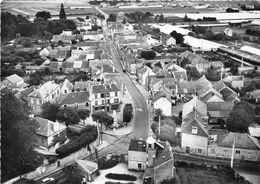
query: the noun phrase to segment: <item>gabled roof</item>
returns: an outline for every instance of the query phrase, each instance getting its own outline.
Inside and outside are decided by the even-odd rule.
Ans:
[[[115,92],[120,91],[120,90],[116,85],[112,83],[111,85],[105,85],[107,84],[101,85],[97,85],[92,87],[92,93],[94,94],[98,93],[102,93]]]
[[[219,81],[213,85],[213,87],[216,91],[220,92],[222,89],[226,87],[226,86],[223,81]]]
[[[146,146],[146,141],[142,140],[131,139],[130,142],[129,149],[127,150],[131,151],[146,152],[146,148],[147,144]]]
[[[200,56],[189,51],[185,51],[184,53],[180,54],[180,57],[188,59],[193,65],[199,63],[208,63],[210,62],[206,60]]]
[[[260,148],[259,143],[257,139],[247,134],[242,133],[238,133],[230,132],[218,137],[217,144],[219,145],[217,146],[226,147],[232,148],[234,140],[235,140],[235,148],[238,148],[250,150],[260,150]]]
[[[65,87],[71,91],[72,91],[73,87],[73,85],[68,79],[64,79],[66,80],[62,83],[62,87]]]
[[[89,174],[93,174],[94,172],[98,170],[98,164],[92,161],[86,160],[76,160],[76,163]]]
[[[119,73],[114,67],[106,64],[105,63],[102,67],[103,69],[103,73]]]
[[[169,96],[168,98],[164,91],[160,91],[154,95],[154,102],[155,102],[160,99],[162,98],[166,98],[171,104],[171,99],[169,99]]]
[[[210,111],[232,111],[232,110],[234,106],[235,105],[231,102],[208,102],[206,104],[207,106],[207,110]]]
[[[182,116],[184,117],[194,110],[195,109],[200,112],[203,116],[207,116],[207,107],[205,103],[204,103],[200,100],[199,100],[197,96],[195,97],[191,100],[183,105],[183,114]]]
[[[83,42],[79,42],[75,45],[78,47],[87,46],[91,47],[89,46],[94,46],[98,47],[99,46],[99,42],[97,41],[87,41]]]
[[[188,79],[187,75],[185,71],[175,71],[174,70],[173,75],[175,79],[179,79],[188,80]]]
[[[207,79],[206,78],[204,74],[203,76],[196,81],[196,90],[198,91],[204,87],[207,86],[212,86],[212,83]]]
[[[59,103],[59,104],[63,105],[68,104],[66,105],[75,104],[86,103],[84,102],[89,101],[89,92],[87,91],[83,91],[85,92],[76,92],[68,93],[65,98],[62,99]]]
[[[35,87],[33,86],[30,87],[22,91],[21,90],[21,94],[25,96],[26,97],[35,90]]]
[[[203,119],[199,113],[198,114],[196,110],[194,110],[191,114],[187,122],[183,122],[181,126],[181,132],[184,133],[192,134],[200,136],[207,137],[209,136],[208,125],[207,121]],[[192,127],[197,127],[197,132],[196,134],[192,133]]]
[[[226,99],[229,98],[231,96],[236,97],[237,96],[236,92],[235,92],[231,89],[228,87],[226,87],[220,91],[221,94],[224,100],[228,100]]]
[[[196,92],[196,81],[178,81],[177,83],[178,89],[177,93],[180,94],[196,94],[197,90]]]
[[[173,159],[173,154],[172,152],[171,147],[172,146],[168,145],[163,149],[164,150],[158,151],[158,153],[155,159],[154,160],[154,169],[157,169],[163,165],[164,163],[168,162],[168,161]],[[169,169],[172,169],[173,165],[172,166],[171,165]]]
[[[39,127],[36,132],[39,135],[46,137],[48,137],[56,133],[57,132],[59,132],[65,130],[67,127],[66,126],[62,124],[57,122],[53,122],[47,119],[42,118],[40,117],[36,117],[35,119],[39,126]],[[55,128],[54,126],[56,126],[56,130]]]
[[[43,99],[50,95],[53,91],[60,87],[59,85],[52,81],[49,81],[45,83],[28,95],[28,97],[38,98]]]
[[[11,83],[16,84],[20,82],[23,82],[24,81],[21,77],[16,74],[12,74],[14,75],[11,75],[7,77],[6,76],[6,80],[10,81]]]

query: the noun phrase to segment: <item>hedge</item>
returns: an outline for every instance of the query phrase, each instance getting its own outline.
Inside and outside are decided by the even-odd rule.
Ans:
[[[133,114],[133,108],[132,104],[126,104],[123,110],[123,122],[130,122],[132,118]]]
[[[99,158],[97,162],[98,162],[98,168],[101,170],[107,169],[111,168],[115,166],[119,163],[119,156],[117,155],[113,155],[109,158],[108,159],[106,155],[105,155],[103,156],[100,158]]]
[[[119,180],[130,181],[136,181],[137,179],[135,176],[127,174],[120,174],[114,173],[110,173],[105,176],[105,177],[109,179]]]
[[[58,158],[62,158],[67,156],[79,150],[84,147],[85,147],[94,141],[95,141],[98,135],[97,129],[96,126],[90,126],[79,136],[72,140],[68,143],[62,146],[57,149],[56,150],[57,155],[58,153]]]

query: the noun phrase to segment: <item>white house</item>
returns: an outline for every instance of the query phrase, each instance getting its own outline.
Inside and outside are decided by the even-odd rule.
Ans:
[[[2,81],[2,85],[4,85],[8,87],[9,86],[13,86],[17,87],[23,84],[24,84],[24,79],[17,75],[18,74],[14,74],[12,75],[11,75],[7,77]]]
[[[61,94],[71,93],[73,89],[73,85],[72,82],[71,84],[69,80],[65,79],[65,80],[61,85]]]
[[[128,169],[136,170],[141,171],[145,170],[146,169],[147,155],[146,150],[147,152],[147,146],[146,141],[142,140],[131,139],[130,142],[130,144],[128,150]]]
[[[114,83],[110,83],[109,85],[105,84],[90,86],[90,96],[91,108],[93,112],[101,110],[111,111],[120,109],[120,105],[122,101],[122,94],[120,90]]]
[[[53,140],[55,136],[59,135],[65,132],[67,127],[65,125],[58,122],[54,122],[40,117],[36,117],[35,119],[37,124],[39,125],[39,127],[36,132],[36,144],[47,148],[51,145]]]
[[[181,147],[188,153],[192,153],[196,154],[207,155],[208,145],[208,139],[209,135],[208,128],[208,124],[207,122],[199,112],[195,109],[189,114],[189,117],[185,117],[188,119],[183,120],[181,127]]]
[[[236,89],[236,88],[240,89],[243,88],[244,84],[244,76],[228,76],[224,78],[223,81],[231,84],[232,87]]]
[[[148,34],[147,36],[146,34],[146,40],[149,45],[152,46],[160,45],[161,44],[159,40],[155,39],[152,35]]]
[[[146,85],[148,76],[150,76],[155,75],[151,68],[147,67],[144,67],[144,68],[137,72],[139,83],[143,85]]]
[[[60,85],[59,85],[52,81],[49,81],[40,86],[38,88],[28,95],[28,99],[29,105],[32,109],[34,113],[40,113],[42,109],[41,108],[42,104],[46,102],[56,102],[56,100],[61,94],[60,89]]]
[[[160,109],[162,110],[162,114],[165,116],[172,116],[172,105],[171,98],[165,94],[165,93],[161,91],[156,94],[155,93],[154,100],[154,109]]]

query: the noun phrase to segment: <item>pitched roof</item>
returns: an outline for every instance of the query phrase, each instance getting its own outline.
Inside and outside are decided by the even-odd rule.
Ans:
[[[36,133],[42,136],[47,137],[51,136],[52,135],[57,132],[59,132],[66,129],[66,126],[62,124],[57,122],[53,122],[47,119],[42,118],[40,117],[36,117],[35,119],[39,126],[39,128],[38,128]],[[54,126],[58,127],[57,128],[56,131]]]
[[[207,86],[212,86],[212,83],[207,79],[206,78],[204,74],[203,76],[196,81],[196,90],[198,91],[204,87]]]
[[[75,104],[86,103],[84,102],[89,101],[89,92],[87,91],[83,91],[85,92],[76,92],[68,93],[65,98],[62,99],[62,100],[58,103],[62,105],[66,104],[68,105],[72,104]]]
[[[51,94],[52,92],[53,91],[60,87],[59,85],[52,81],[49,81],[43,84],[44,85],[39,86],[39,88],[35,90],[27,96],[30,97],[39,98],[43,99]]]
[[[158,150],[158,154],[154,160],[154,169],[156,169],[163,165],[165,163],[172,159],[173,159],[173,154],[171,148],[170,144],[169,146],[168,144],[163,150],[159,151]],[[172,169],[173,165],[172,164],[171,168],[168,169]]]
[[[23,82],[24,81],[21,77],[16,74],[12,74],[14,75],[11,75],[5,78],[7,79],[7,80],[14,84],[16,84],[20,82]]]
[[[249,133],[251,136],[260,138],[260,126],[258,125],[257,125],[253,127],[249,127],[248,129]]]
[[[94,46],[98,47],[99,46],[99,42],[97,41],[87,41],[83,42],[79,42],[75,45],[78,47],[87,46]]]
[[[86,90],[84,91],[88,90],[89,85],[89,81],[76,81],[74,85],[74,90],[81,90],[79,91]]]
[[[238,148],[252,150],[260,150],[260,148],[259,143],[257,139],[247,134],[239,133],[230,132],[218,137],[217,144],[218,142],[218,146],[225,147],[227,147],[232,148],[234,140],[235,140],[235,148]]]
[[[175,71],[174,70],[173,75],[175,79],[179,79],[188,80],[188,79],[187,75],[185,71]]]
[[[255,98],[259,98],[260,96],[260,89],[256,89],[256,90],[249,92],[252,97]]]
[[[218,81],[217,83],[213,84],[213,88],[217,91],[219,92],[225,87],[227,86],[222,82],[224,81]]]
[[[22,94],[27,97],[27,96],[35,90],[35,87],[33,86],[30,87],[22,91],[21,90],[21,94]]]
[[[205,103],[198,99],[197,95],[196,97],[193,97],[193,99],[183,105],[183,117],[184,117],[194,110],[195,109],[200,112],[203,116],[206,116],[207,114],[207,107]]]
[[[196,81],[178,81],[177,83],[178,89],[177,93],[180,94],[195,94],[197,92],[196,89]]]
[[[89,174],[91,174],[98,170],[98,164],[92,161],[86,160],[76,160],[76,163]]]
[[[232,102],[208,102],[206,103],[207,107],[207,110],[210,111],[231,111],[233,109],[234,105]]]
[[[160,91],[154,95],[154,102],[155,102],[161,98],[166,98],[171,104],[171,99],[166,95],[164,91]]]
[[[127,150],[132,151],[146,152],[146,148],[147,144],[146,146],[146,141],[142,140],[131,139],[130,142],[129,149]]]
[[[105,63],[102,67],[103,69],[103,73],[119,73],[114,67],[106,64]]]
[[[189,51],[187,51],[183,52],[181,55],[180,53],[180,57],[185,58],[186,58],[192,63],[190,64],[203,63],[208,63],[210,62],[206,60],[200,56]]]
[[[182,133],[186,133],[193,134],[192,131],[192,127],[197,127],[197,131],[196,135],[202,136],[204,137],[208,137],[209,133],[208,129],[208,125],[207,121],[203,119],[200,113],[196,113],[198,112],[195,110],[190,114],[190,116],[187,122],[183,122],[181,126],[181,131]]]
[[[92,93],[104,93],[113,92],[120,91],[120,90],[116,85],[112,83],[111,85],[105,85],[107,84],[101,85],[97,85],[92,87]]]

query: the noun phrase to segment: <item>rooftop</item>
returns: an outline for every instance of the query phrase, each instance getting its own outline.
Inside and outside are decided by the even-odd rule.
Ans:
[[[142,140],[131,139],[130,142],[129,149],[127,150],[131,151],[146,152],[146,141]]]
[[[89,92],[87,91],[83,91],[85,92],[76,92],[68,93],[66,97],[61,100],[63,101],[60,101],[61,106],[62,105],[67,104],[69,105],[70,104],[78,104],[83,103],[87,101],[89,101]]]

